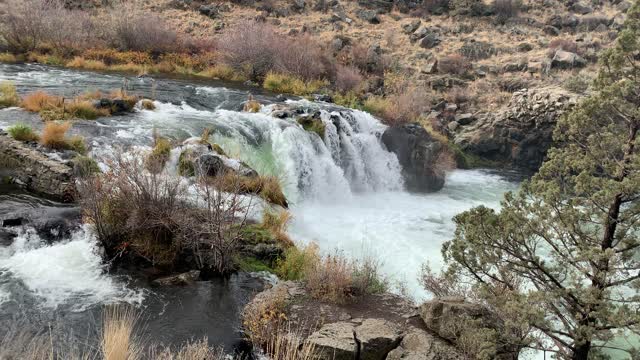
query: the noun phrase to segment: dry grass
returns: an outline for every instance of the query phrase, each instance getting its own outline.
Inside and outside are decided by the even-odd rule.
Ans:
[[[256,99],[255,101],[252,97],[244,104],[243,108],[243,112],[250,112],[255,113],[259,112],[261,108],[261,104]]]
[[[0,53],[0,63],[16,63],[18,62],[18,58],[13,54],[6,52],[4,53]]]
[[[51,95],[43,91],[36,91],[25,96],[22,101],[21,107],[28,111],[35,112],[40,112],[44,110],[50,110],[56,108],[61,108],[64,103],[64,98],[52,95]]]
[[[144,348],[140,341],[135,336],[134,331],[140,317],[130,307],[122,306],[113,306],[106,309],[103,315],[103,323],[102,336],[100,344],[100,352],[104,360],[137,360],[142,358],[143,354]]]
[[[84,69],[98,71],[107,69],[107,65],[103,62],[99,60],[87,60],[82,57],[76,57],[65,65],[68,67]]]
[[[283,74],[281,73],[269,72],[264,80],[263,87],[268,90],[279,93],[287,93],[297,95],[308,95],[319,92],[323,88],[329,86],[328,82],[321,80],[312,80],[306,81],[302,78],[295,75]]]
[[[149,99],[144,99],[141,101],[141,105],[143,109],[148,110],[155,110],[156,108],[156,107],[153,101]]]
[[[269,203],[281,206],[284,208],[288,208],[288,202],[283,192],[279,180],[273,176],[243,177],[233,172],[229,172],[222,175],[216,185],[220,187],[220,190],[231,192],[239,191],[240,193],[255,194],[257,195]]]
[[[74,99],[69,103],[65,105],[65,111],[71,115],[76,118],[90,120],[94,120],[100,117],[109,116],[111,112],[107,109],[98,109],[94,107],[92,102],[88,100],[84,100]]]
[[[72,124],[69,122],[47,122],[42,132],[42,135],[40,140],[41,144],[48,148],[57,150],[61,150],[68,149],[70,146],[66,137],[66,132],[70,129]]]
[[[317,245],[311,244],[301,249],[293,247],[286,250],[282,260],[278,261],[276,271],[281,278],[289,280],[303,280],[311,296],[322,301],[337,303],[343,303],[352,298],[367,294],[385,292],[388,287],[388,281],[381,276],[379,269],[380,263],[369,257],[359,261],[350,260],[340,253],[322,256]]]
[[[228,81],[245,81],[247,80],[246,76],[232,67],[228,65],[224,64],[216,64],[216,65],[208,67],[196,75],[200,76],[210,78],[218,79]]]
[[[287,234],[288,226],[292,218],[291,213],[285,210],[277,211],[266,209],[263,214],[261,226],[272,234],[277,241],[286,246],[293,246],[294,244],[290,237]]]
[[[161,350],[153,350],[150,357],[155,360],[228,360],[222,349],[209,346],[207,338],[205,338],[197,341],[190,341],[175,351],[169,348],[165,348]]]
[[[8,81],[0,82],[0,108],[18,106],[20,103],[20,98],[17,93],[16,87],[12,82]]]

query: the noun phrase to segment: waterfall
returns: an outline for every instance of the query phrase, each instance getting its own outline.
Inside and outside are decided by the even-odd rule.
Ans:
[[[333,201],[349,199],[354,193],[401,190],[403,186],[400,165],[395,155],[386,150],[379,139],[386,127],[368,113],[354,110],[334,110],[320,109],[320,117],[325,127],[324,139],[314,132],[306,131],[292,118],[281,119],[272,116],[276,106],[266,106],[261,113],[248,113],[225,110],[218,110],[212,114],[215,132],[212,136],[213,140],[221,144],[231,157],[238,157],[261,173],[269,173],[279,177],[289,198],[294,201],[309,200]],[[290,105],[298,105],[294,102]]]

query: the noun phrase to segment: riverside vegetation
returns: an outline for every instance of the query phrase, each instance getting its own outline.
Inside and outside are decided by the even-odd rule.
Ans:
[[[584,78],[575,78],[568,86],[588,96],[559,120],[554,135],[555,145],[539,172],[515,194],[507,194],[499,212],[480,206],[457,216],[455,237],[442,247],[446,266],[441,274],[424,267],[424,287],[438,297],[462,297],[482,305],[501,326],[494,329],[472,316],[451,324],[455,348],[470,358],[495,359],[499,345],[518,351],[529,348],[553,351],[558,358],[583,360],[607,357],[606,351],[614,349],[637,357],[637,349],[615,345],[616,337],[639,332],[637,288],[640,268],[636,255],[640,159],[637,155],[640,99],[639,85],[640,1],[636,0],[628,11],[624,29],[617,34],[617,42],[601,53],[599,72],[590,88]],[[103,173],[91,163],[78,181],[79,201],[87,221],[92,223],[108,258],[173,273],[197,269],[202,279],[239,270],[273,272],[282,279],[300,281],[311,298],[327,304],[355,304],[367,295],[388,292],[390,282],[380,275],[376,260],[351,261],[340,254],[322,255],[313,244],[299,249],[286,234],[288,221],[287,202],[277,180],[225,172],[212,175],[183,158],[178,164],[181,177],[164,172],[174,144],[156,135],[152,151],[116,155]],[[59,2],[30,0],[12,4],[2,33],[8,50],[2,61],[31,61],[103,71],[174,72],[236,81],[251,80],[271,90],[309,95],[325,91],[340,102],[381,115],[391,126],[418,120],[445,143],[450,137],[424,116],[431,106],[422,106],[434,89],[415,88],[408,82],[395,79],[384,66],[367,74],[357,66],[357,57],[342,63],[319,52],[320,47],[307,36],[281,37],[272,25],[248,20],[224,30],[222,38],[212,43],[177,35],[160,18],[144,17],[133,11],[117,18],[113,13],[72,11]],[[0,86],[0,104],[38,112],[46,123],[41,136],[25,125],[15,125],[7,130],[14,139],[85,153],[85,145],[66,135],[71,123],[56,121],[109,115],[78,99],[69,101],[38,92],[21,99],[10,84]],[[216,359],[225,356],[202,340],[179,349],[158,349],[149,355],[135,334],[136,315],[126,311],[106,312],[100,346],[93,357],[108,359]],[[284,310],[284,297],[275,297],[263,307],[244,313],[244,325],[255,346],[277,360],[316,358],[316,349],[298,337]],[[424,1],[418,10],[432,15],[457,10],[467,3],[469,11],[490,10],[497,21],[508,22],[521,8],[511,1],[481,2]],[[462,54],[451,54],[438,60],[438,68],[450,75],[468,75],[473,68],[464,57],[490,57],[497,49],[467,46]],[[32,339],[14,351],[24,358],[76,358],[69,350],[53,350],[50,339]],[[376,94],[360,89],[362,79],[380,71],[391,93]],[[267,203],[261,223],[248,221],[256,200],[242,194],[257,194]],[[276,256],[261,258],[249,249],[256,244],[272,246]],[[552,48],[554,57],[576,44],[559,41]],[[424,34],[419,43],[438,42],[437,37]],[[248,103],[247,111],[259,111],[260,104]],[[463,94],[451,92],[446,96],[462,101]],[[224,151],[208,143],[222,157]],[[207,147],[206,133],[199,142]],[[84,21],[63,21],[73,16]],[[182,176],[191,178],[188,186]]]

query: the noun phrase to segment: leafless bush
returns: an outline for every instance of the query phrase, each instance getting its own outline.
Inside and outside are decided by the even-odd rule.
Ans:
[[[4,39],[9,50],[16,52],[25,52],[34,50],[41,41],[46,32],[45,21],[47,17],[46,13],[47,7],[47,1],[43,0],[10,0],[7,5],[7,14],[2,18],[1,27],[2,32],[0,36]]]
[[[361,84],[363,80],[363,77],[358,69],[354,67],[348,66],[338,65],[336,68],[335,85],[336,89],[343,92],[347,92],[352,91],[358,88]]]
[[[64,2],[57,0],[28,0],[22,1],[10,0],[7,7],[7,12],[1,22],[2,35],[9,49],[14,52],[28,52],[43,44],[47,44],[57,51],[68,55],[74,50],[86,48],[90,45],[96,45],[97,40],[94,33],[95,27],[89,14],[79,10],[70,10],[64,7]]]
[[[520,9],[520,0],[495,0],[493,5],[494,11],[497,16],[499,21],[504,22],[510,18],[517,16]]]
[[[147,51],[157,55],[167,52],[177,51],[182,49],[181,42],[178,36],[163,19],[155,15],[149,14],[140,14],[132,11],[125,7],[125,11],[119,11],[113,14],[107,36],[111,46],[127,51]]]
[[[444,73],[461,75],[465,73],[470,70],[472,66],[469,60],[462,56],[457,54],[454,54],[443,57],[438,60],[438,70]]]
[[[321,48],[313,41],[306,36],[297,38],[278,34],[271,25],[254,21],[246,21],[226,30],[219,40],[218,47],[226,63],[240,71],[244,72],[251,78],[255,80],[261,80],[268,72],[273,71],[295,75],[307,80],[316,79],[324,75],[327,70]]]
[[[111,259],[125,254],[144,259],[158,267],[173,267],[183,265],[191,267],[195,264],[182,264],[183,259],[178,254],[190,254],[194,259],[196,267],[203,270],[223,273],[231,270],[231,260],[235,252],[251,204],[244,201],[236,194],[215,191],[215,180],[199,179],[197,185],[197,202],[189,196],[179,177],[160,173],[156,174],[139,170],[144,168],[146,155],[136,153],[127,155],[118,155],[110,163],[110,170],[83,180],[78,186],[82,207],[87,217],[95,226],[96,232]]]

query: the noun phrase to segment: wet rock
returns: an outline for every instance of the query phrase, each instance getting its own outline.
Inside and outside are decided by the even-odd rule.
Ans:
[[[224,160],[221,155],[213,154],[203,154],[198,157],[194,162],[196,173],[205,176],[216,177],[214,176],[222,175],[226,173],[228,169],[225,165]]]
[[[551,68],[569,69],[574,68],[583,67],[587,65],[587,61],[583,58],[577,54],[559,49],[556,51],[551,63]]]
[[[180,155],[178,162],[178,173],[183,176],[193,176],[197,175],[214,177],[232,172],[245,177],[257,177],[258,173],[253,169],[244,163],[235,159],[229,158],[224,151],[219,145],[215,144],[202,143],[201,138],[195,137],[184,141],[183,144],[184,149]]]
[[[135,104],[135,102],[122,99],[112,99],[104,98],[106,99],[101,99],[94,101],[93,106],[98,109],[109,109],[112,115],[121,115],[133,111]]]
[[[444,146],[430,135],[420,124],[406,124],[389,128],[382,134],[382,141],[390,152],[395,153],[403,169],[402,173],[408,190],[419,192],[431,192],[440,190],[444,185],[444,174],[436,170],[436,162],[441,152],[444,151]]]
[[[388,354],[386,360],[462,360],[466,358],[453,346],[421,329],[416,328],[412,328],[403,338],[399,346]]]
[[[10,246],[13,242],[17,235],[5,229],[0,229],[0,246],[5,247]]]
[[[548,88],[528,89],[516,91],[507,105],[498,111],[480,115],[473,123],[458,130],[454,137],[454,141],[462,150],[497,163],[511,166],[530,171],[536,171],[542,163],[548,150],[552,144],[552,135],[557,119],[578,101],[580,96],[558,87],[546,87]]]
[[[4,174],[13,178],[20,184],[28,190],[46,195],[64,201],[71,201],[75,196],[75,184],[73,180],[72,168],[68,165],[52,159],[36,149],[21,142],[17,141],[6,135],[0,135],[0,168],[2,168]]]
[[[187,272],[176,275],[160,278],[152,281],[152,285],[157,286],[172,286],[187,285],[191,284],[196,281],[197,281],[200,276],[200,271],[196,270],[191,271]]]

